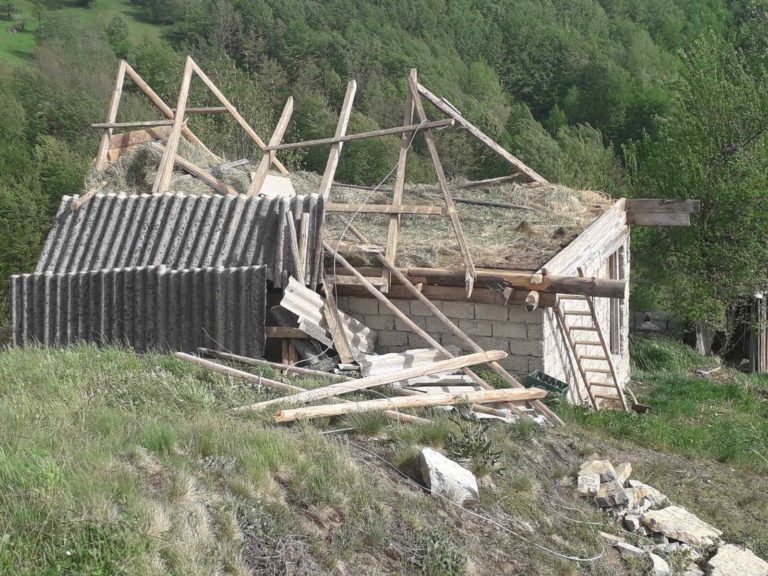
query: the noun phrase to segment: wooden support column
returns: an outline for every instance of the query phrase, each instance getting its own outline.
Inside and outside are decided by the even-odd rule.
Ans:
[[[328,198],[338,164],[343,142],[339,142],[332,145],[329,154],[326,166],[318,192],[324,199]],[[345,136],[352,110],[352,107],[357,87],[356,82],[353,80],[348,83],[347,89],[341,110],[335,134],[336,139]]]
[[[184,111],[186,107],[190,88],[193,71],[193,60],[188,55],[185,65],[174,121],[172,129],[167,141],[165,152],[161,160],[153,186],[152,194],[166,193],[169,188],[178,147],[178,145],[184,120]]]
[[[397,169],[392,200],[392,204],[402,204],[404,193],[407,164],[407,156],[413,133],[402,133],[401,139]],[[388,229],[385,257],[390,262],[396,261],[399,236],[400,214],[393,214],[390,218]],[[403,125],[413,124],[415,108],[412,94],[410,90],[407,92],[403,123]],[[391,281],[390,270],[385,267],[382,274],[382,278],[385,283],[382,288],[382,292],[388,292]]]
[[[127,63],[122,59],[119,64],[114,88],[112,94],[107,117],[107,123],[113,123],[116,121],[118,109],[120,104]],[[102,171],[106,168],[108,152],[110,145],[110,139],[112,135],[112,130],[110,127],[102,134],[96,158],[95,165],[96,170]]]
[[[342,363],[347,364],[351,363],[355,360],[352,354],[351,347],[343,327],[333,292],[333,285],[329,283],[328,279],[323,274],[323,287],[325,295],[324,312],[325,319],[336,350]]]
[[[377,259],[388,269],[410,294],[427,307],[434,316],[472,351],[477,352],[484,350],[465,333],[424,295],[413,283],[384,256],[377,254]],[[513,388],[523,388],[523,385],[497,362],[490,362],[489,367]],[[543,414],[554,424],[563,424],[562,420],[543,403],[537,401],[532,404],[539,412]],[[349,222],[349,229],[361,242],[368,242],[367,238]]]
[[[450,193],[448,185],[437,150],[433,134],[429,129],[424,132],[425,139],[443,197],[446,203],[448,215],[451,221],[459,246],[465,268],[465,283],[468,297],[471,295],[475,279],[475,268],[464,237],[455,204]],[[412,69],[409,78],[409,85],[416,112],[421,122],[426,122],[427,118],[418,89],[418,82],[416,69]]]
[[[260,192],[268,173],[270,167],[275,161],[275,152],[271,151],[267,151],[262,158],[253,177],[251,184],[248,191],[248,195],[256,195]],[[270,140],[270,145],[275,145],[281,142],[291,117],[293,110],[293,98],[289,97],[285,105],[280,118]]]

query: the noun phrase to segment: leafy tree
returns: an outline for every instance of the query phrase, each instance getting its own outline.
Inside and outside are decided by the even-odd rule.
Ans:
[[[725,328],[728,312],[756,291],[768,286],[768,212],[765,208],[768,197],[768,83],[764,72],[758,76],[748,71],[738,53],[725,41],[711,32],[694,43],[685,56],[685,69],[677,100],[669,114],[657,121],[658,140],[647,138],[629,154],[633,167],[633,187],[637,196],[664,198],[700,198],[701,213],[694,226],[682,229],[658,228],[644,230],[636,234],[637,262],[641,271],[639,290],[663,287],[661,298],[669,300],[668,308],[677,311],[697,324],[702,348],[708,330]]]
[[[129,39],[130,33],[130,29],[125,19],[119,15],[115,15],[109,23],[106,29],[107,40],[112,49],[117,57],[122,58],[126,58],[132,47]]]
[[[12,20],[15,9],[15,5],[14,0],[4,0],[0,2],[0,13],[4,14],[4,19],[8,20]]]

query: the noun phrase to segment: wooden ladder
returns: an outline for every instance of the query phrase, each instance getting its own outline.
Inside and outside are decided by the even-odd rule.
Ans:
[[[556,318],[580,373],[593,408],[598,411],[601,406],[609,402],[619,402],[625,411],[629,410],[623,389],[619,383],[615,367],[602,330],[598,321],[593,300],[590,296],[574,295],[558,295],[554,309]],[[561,304],[565,301],[579,301],[587,304],[587,308],[577,309],[564,309]],[[600,347],[602,352],[598,354],[587,354],[579,352],[586,347]],[[574,333],[591,333],[597,335],[597,340],[589,339],[583,339],[574,335]],[[584,321],[578,325],[569,324],[568,318],[580,318]],[[603,374],[608,376],[607,381],[600,381],[595,379],[595,374]],[[600,363],[600,367],[591,367],[584,364],[587,362]],[[604,389],[612,389],[616,391],[616,395],[606,393]]]

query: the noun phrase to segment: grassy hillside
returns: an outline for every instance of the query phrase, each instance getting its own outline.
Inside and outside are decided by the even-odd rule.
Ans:
[[[114,17],[121,16],[129,27],[129,38],[134,44],[144,39],[159,39],[163,26],[148,23],[140,19],[135,7],[131,6],[128,0],[97,0],[89,7],[72,6],[42,11],[42,26],[50,25],[72,24],[86,29],[105,30]],[[0,20],[0,61],[4,61],[12,65],[21,65],[31,60],[34,54],[40,22],[34,4],[28,0],[14,0],[14,21]],[[25,25],[23,32],[9,33],[8,28],[23,19]]]
[[[594,453],[633,464],[636,474],[725,531],[727,539],[745,543],[764,556],[768,551],[768,537],[762,528],[768,520],[768,480],[759,464],[749,460],[720,463],[704,455],[686,456],[680,448],[656,451],[643,448],[610,426],[603,430],[598,419],[549,431],[530,425],[493,425],[488,432],[494,449],[501,452],[504,470],[484,480],[477,517],[441,504],[385,464],[405,462],[418,446],[449,447],[462,433],[453,420],[433,413],[434,427],[401,426],[376,416],[279,428],[260,417],[231,417],[227,409],[268,397],[264,392],[163,356],[82,347],[68,350],[13,350],[0,354],[0,519],[0,573],[27,574],[356,574],[641,574],[645,567],[625,565],[610,549],[600,561],[579,563],[556,557],[536,545],[567,555],[589,557],[603,548],[594,530],[615,530],[613,522],[576,495],[572,477],[581,460]],[[732,468],[737,468],[740,482],[734,484]],[[636,426],[647,417],[633,416]],[[356,430],[330,434],[352,426]]]

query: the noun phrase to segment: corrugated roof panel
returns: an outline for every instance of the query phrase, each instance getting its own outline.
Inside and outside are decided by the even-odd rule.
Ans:
[[[102,194],[95,196],[80,209],[73,212],[70,207],[76,197],[64,197],[37,265],[36,272],[60,273],[164,265],[172,269],[186,269],[223,266],[230,267],[266,265],[268,278],[279,288],[291,272],[285,214],[292,214],[298,230],[302,212],[308,212],[310,216],[307,283],[316,283],[320,273],[321,225],[324,215],[323,199],[316,195],[274,198],[241,196],[143,195],[139,196]]]

